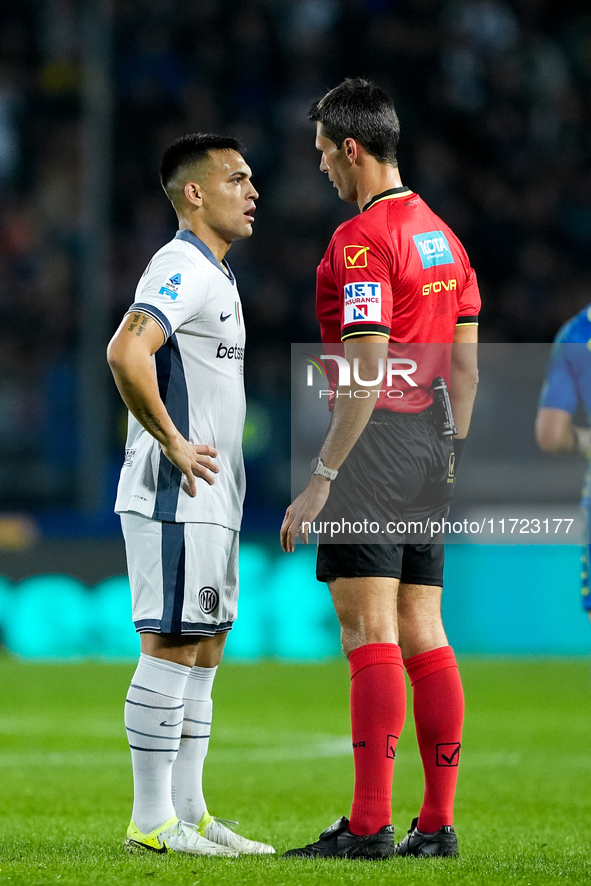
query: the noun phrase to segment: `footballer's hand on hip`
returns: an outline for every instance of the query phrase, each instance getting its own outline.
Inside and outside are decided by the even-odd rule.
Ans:
[[[186,482],[186,490],[191,497],[195,497],[197,493],[196,478],[202,479],[210,485],[215,483],[215,474],[219,473],[219,468],[214,460],[217,456],[217,450],[213,447],[205,444],[193,445],[180,435],[173,443],[166,445],[161,444],[162,451],[166,456],[183,474]]]
[[[308,544],[310,526],[325,505],[330,491],[330,481],[320,476],[312,476],[305,490],[287,508],[280,532],[280,538],[282,549],[286,552],[292,553],[295,549],[295,539],[299,534],[304,544]]]

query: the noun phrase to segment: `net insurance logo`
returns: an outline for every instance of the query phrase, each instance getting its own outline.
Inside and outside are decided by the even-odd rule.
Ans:
[[[318,391],[318,397],[343,397],[365,399],[371,396],[372,392],[363,388],[374,388],[378,385],[383,385],[378,392],[374,391],[378,398],[399,399],[404,397],[404,391],[397,387],[402,380],[408,387],[418,387],[417,383],[412,377],[418,367],[417,361],[406,358],[379,358],[377,362],[377,373],[374,379],[361,379],[358,358],[354,358],[351,365],[344,356],[332,354],[322,354],[319,358],[311,354],[306,354],[307,361],[306,374],[306,387],[315,387],[315,380],[319,380],[314,370],[319,374],[320,380],[325,386]],[[362,388],[350,391],[352,380]],[[333,361],[336,365],[328,368],[325,361]]]

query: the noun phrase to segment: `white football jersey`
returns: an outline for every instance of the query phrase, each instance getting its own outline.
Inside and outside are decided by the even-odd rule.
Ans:
[[[125,458],[120,477],[115,508],[116,513],[135,512],[160,521],[213,523],[235,530],[240,530],[245,486],[242,440],[245,411],[243,372],[245,334],[240,301],[235,279],[228,265],[217,260],[209,248],[191,232],[184,230],[155,254],[139,282],[130,312],[146,313],[160,325],[166,340],[153,358],[161,398],[180,433],[193,444],[207,444],[216,447],[218,471],[213,487],[197,477],[197,495],[193,499],[189,494],[182,474],[164,455],[157,441],[129,414]]]

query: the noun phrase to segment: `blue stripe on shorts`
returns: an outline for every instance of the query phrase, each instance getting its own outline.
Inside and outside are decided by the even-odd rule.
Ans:
[[[162,522],[162,546],[163,596],[164,600],[161,624],[161,633],[181,634],[182,630],[182,613],[184,601],[185,583],[185,550],[184,523]]]

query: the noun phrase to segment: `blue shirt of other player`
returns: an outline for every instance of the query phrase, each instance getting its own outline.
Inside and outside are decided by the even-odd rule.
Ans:
[[[587,415],[591,416],[591,304],[563,325],[555,338],[544,385],[541,393],[536,423],[536,440],[542,450],[557,454],[579,453],[590,459],[591,455],[591,429],[578,427],[573,422],[573,416],[581,404],[586,409]],[[585,524],[586,540],[582,552],[582,583],[583,605],[591,617],[590,568],[591,558],[591,461],[586,473],[582,492],[581,507]]]

